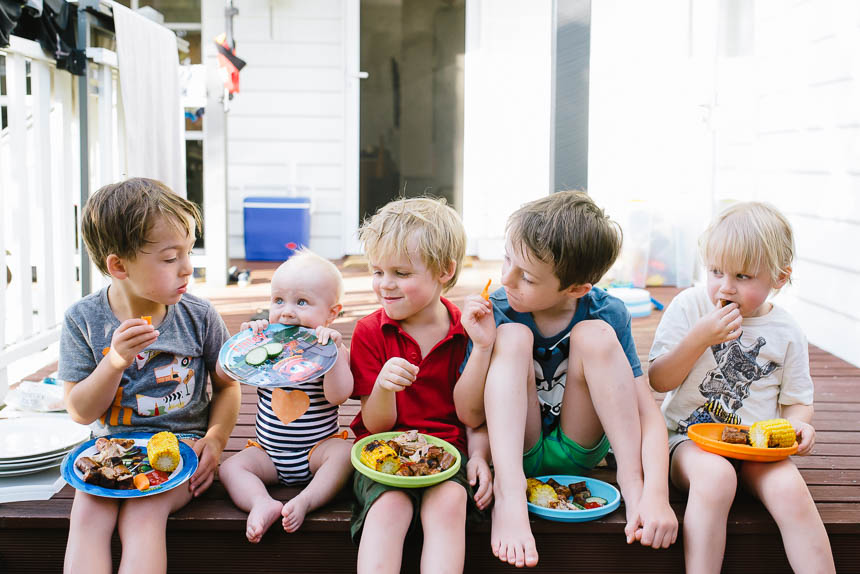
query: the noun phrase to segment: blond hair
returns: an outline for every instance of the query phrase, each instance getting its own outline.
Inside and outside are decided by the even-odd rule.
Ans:
[[[557,192],[524,205],[510,216],[507,223],[507,233],[513,247],[524,253],[552,266],[562,289],[575,285],[594,284],[607,272],[620,253],[623,237],[620,226],[609,218],[585,192],[569,190]]]
[[[81,213],[81,235],[92,260],[103,274],[108,275],[107,257],[112,254],[124,259],[133,260],[147,243],[147,234],[155,224],[158,217],[166,217],[177,229],[189,234],[193,233],[187,218],[191,217],[198,232],[202,229],[202,217],[197,205],[179,196],[163,183],[155,180],[143,178],[134,178],[103,186],[88,199]]]
[[[416,254],[432,273],[442,276],[447,272],[452,261],[456,264],[454,275],[442,288],[445,292],[456,283],[465,253],[466,233],[459,215],[444,199],[424,196],[413,198],[401,198],[390,202],[381,208],[370,218],[365,220],[359,232],[359,237],[370,260],[401,254],[412,260]],[[415,241],[416,253],[409,253],[410,241]]]
[[[749,274],[755,274],[763,270],[768,272],[772,285],[776,285],[783,275],[790,275],[795,248],[792,228],[786,217],[770,204],[758,202],[742,202],[728,207],[715,218],[700,238],[699,245],[702,258],[707,265],[713,265],[722,270],[742,271]]]
[[[291,267],[298,266],[310,267],[316,271],[320,271],[325,274],[329,275],[334,282],[336,289],[336,298],[334,303],[339,303],[343,297],[344,291],[344,286],[342,274],[335,264],[305,247],[301,247],[277,268],[273,277],[272,281],[275,282],[275,275],[282,273],[287,273]]]

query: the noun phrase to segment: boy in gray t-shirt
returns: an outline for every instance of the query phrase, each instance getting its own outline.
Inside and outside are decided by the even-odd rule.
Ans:
[[[159,181],[138,178],[102,187],[86,202],[81,217],[81,236],[93,261],[111,280],[110,286],[75,303],[66,313],[60,344],[59,378],[64,381],[66,408],[74,421],[92,425],[99,435],[132,431],[155,432],[167,430],[177,433],[195,450],[200,464],[188,484],[157,495],[124,501],[97,497],[77,490],[71,513],[64,571],[112,570],[110,539],[116,526],[123,544],[120,570],[139,570],[144,563],[150,571],[167,571],[165,533],[167,516],[210,487],[222,452],[238,416],[241,394],[238,384],[227,376],[217,363],[218,350],[229,335],[220,317],[209,302],[185,293],[192,269],[189,255],[202,221],[196,205],[176,195]],[[207,374],[212,383],[211,401],[206,390]]]

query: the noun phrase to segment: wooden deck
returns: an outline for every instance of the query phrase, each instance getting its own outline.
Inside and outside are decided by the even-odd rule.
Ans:
[[[275,525],[259,545],[248,544],[244,537],[245,514],[234,507],[218,481],[207,493],[170,518],[168,526],[170,572],[354,572],[357,549],[348,538],[350,503],[347,491],[330,505],[308,516],[300,532],[287,535]],[[860,370],[812,346],[809,354],[815,387],[817,443],[812,456],[793,458],[807,482],[829,533],[839,573],[860,572],[860,413]],[[624,544],[622,509],[599,521],[577,524],[564,524],[534,519],[532,524],[541,558],[535,572],[678,572],[683,571],[682,540],[668,550],[657,551]],[[56,572],[61,570],[73,490],[67,486],[49,501],[0,504],[0,573]],[[776,525],[759,503],[741,492],[730,514],[724,572],[790,572]],[[266,307],[271,264],[247,264],[254,269],[249,287],[198,291],[213,300],[233,334],[241,322]],[[377,308],[363,267],[346,266],[347,291],[344,314],[336,326],[349,338],[356,319]],[[489,551],[489,522],[469,528],[467,539],[466,571],[487,573],[514,570],[496,560]],[[255,389],[243,386],[243,403],[239,420],[223,457],[236,453],[254,433]],[[479,291],[487,277],[498,278],[499,263],[477,262],[465,269],[459,285],[448,295],[457,304],[466,293]],[[653,313],[650,317],[634,320],[634,335],[641,358],[645,360],[661,313]],[[418,572],[419,544],[411,540],[404,553],[404,572]],[[662,303],[668,303],[678,290],[660,287],[651,292]],[[347,426],[358,406],[353,402],[341,407],[341,425]],[[684,495],[672,489],[671,502],[681,518],[684,510]],[[298,491],[292,488],[273,487],[274,496],[286,500]],[[598,469],[593,476],[614,483],[614,472]],[[114,557],[120,556],[119,540],[114,538]]]

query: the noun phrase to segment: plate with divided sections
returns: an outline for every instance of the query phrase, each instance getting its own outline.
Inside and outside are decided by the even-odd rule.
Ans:
[[[263,331],[256,334],[250,329],[246,329],[226,341],[219,353],[219,362],[224,370],[240,382],[254,386],[268,388],[289,387],[321,377],[333,367],[338,357],[338,348],[331,339],[326,345],[320,345],[313,329],[291,325],[273,324]]]

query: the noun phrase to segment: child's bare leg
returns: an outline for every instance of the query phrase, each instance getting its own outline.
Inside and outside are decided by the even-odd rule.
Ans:
[[[350,450],[353,443],[337,438],[332,438],[318,444],[310,456],[310,469],[313,474],[313,479],[298,495],[283,505],[281,511],[283,528],[287,532],[295,532],[302,524],[307,513],[320,507],[328,502],[341,490],[352,475],[353,470],[350,460]]]
[[[465,550],[465,527],[467,503],[467,492],[463,486],[454,482],[446,481],[427,490],[422,499],[420,516],[424,535],[424,542],[421,558],[421,572],[432,573],[459,573],[463,571]]]
[[[186,505],[192,498],[188,485],[182,485],[165,493],[143,498],[131,499],[124,502],[119,513],[118,528],[123,550],[118,574],[162,574],[167,571],[166,526],[168,516]]]
[[[111,539],[117,520],[120,504],[119,500],[93,496],[80,491],[76,491],[71,512],[69,533],[64,563],[64,572],[67,574],[79,572],[87,572],[93,574],[112,573]]]
[[[398,574],[401,568],[403,545],[413,514],[412,500],[405,493],[397,491],[387,491],[377,498],[366,515],[359,546],[357,568],[357,574]]]
[[[750,491],[762,501],[778,525],[792,570],[799,573],[834,573],[835,569],[831,548],[826,530],[805,482],[794,463],[788,460],[772,463],[744,462],[741,471],[741,479]]]
[[[282,503],[272,498],[266,488],[266,484],[275,484],[278,480],[277,470],[267,453],[258,447],[248,447],[226,460],[220,467],[219,476],[234,503],[241,509],[249,513],[246,523],[246,536],[250,543],[258,543],[267,530],[280,516]]]
[[[484,394],[488,431],[495,473],[493,488],[495,501],[492,513],[491,547],[494,555],[503,561],[518,567],[537,565],[538,553],[530,527],[525,495],[526,483],[522,463],[522,454],[534,445],[540,437],[541,428],[540,412],[534,380],[532,355],[533,335],[526,326],[513,323],[501,325],[498,329]]]
[[[672,458],[670,473],[672,481],[676,486],[689,492],[683,525],[685,565],[687,573],[720,573],[725,549],[727,517],[737,489],[737,474],[731,463],[721,456],[703,451],[690,441],[686,441],[677,447]]]
[[[632,369],[612,327],[604,321],[589,320],[578,323],[571,332],[571,346],[560,422],[562,430],[573,441],[586,448],[596,445],[605,433],[613,449],[618,465],[617,479],[628,508],[628,520],[633,509],[631,502],[640,500],[643,483],[641,456],[641,430]]]

